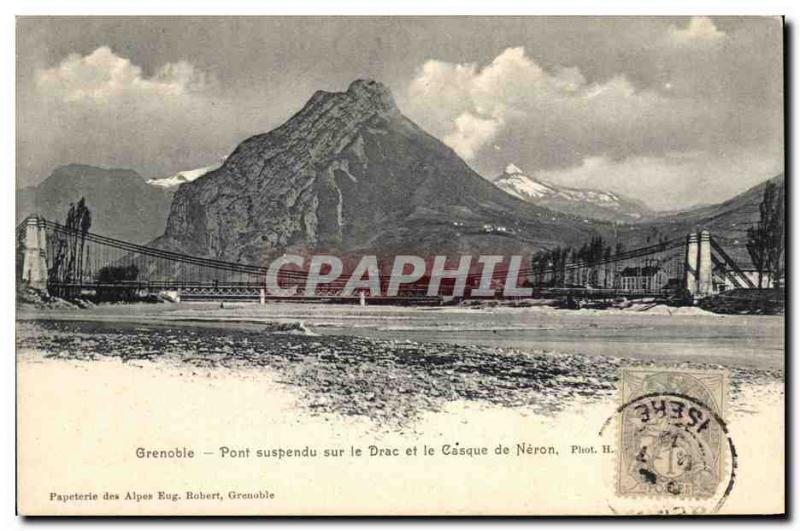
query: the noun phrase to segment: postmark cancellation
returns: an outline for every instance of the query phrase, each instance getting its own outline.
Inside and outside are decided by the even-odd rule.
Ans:
[[[621,371],[616,486],[617,495],[632,497],[638,496],[664,498],[705,499],[712,497],[726,480],[726,457],[728,453],[727,429],[724,423],[728,382],[728,373],[723,370],[700,370],[679,368],[627,367]]]

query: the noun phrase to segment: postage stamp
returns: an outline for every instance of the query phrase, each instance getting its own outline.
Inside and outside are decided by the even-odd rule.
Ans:
[[[714,496],[726,478],[725,470],[728,451],[727,429],[724,423],[728,382],[728,373],[723,370],[702,370],[650,367],[628,367],[622,369],[620,388],[621,402],[618,427],[618,454],[616,489],[619,496],[639,496],[693,499],[706,499]]]

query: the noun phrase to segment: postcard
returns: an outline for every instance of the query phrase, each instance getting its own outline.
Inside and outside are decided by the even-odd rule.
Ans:
[[[38,17],[17,18],[16,243],[17,510],[20,515],[525,515],[779,515],[785,513],[786,325],[783,20],[777,17]]]

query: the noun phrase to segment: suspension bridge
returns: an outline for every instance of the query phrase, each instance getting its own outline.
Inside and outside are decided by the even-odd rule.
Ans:
[[[280,270],[279,283],[296,287],[290,296],[271,296],[264,286],[269,267],[195,256],[107,237],[60,224],[32,215],[17,226],[17,278],[25,284],[64,297],[89,297],[99,300],[138,300],[150,296],[163,296],[177,300],[254,300],[262,303],[273,300],[321,300],[337,302],[364,301],[364,291],[345,292],[345,280],[337,280],[305,291],[308,271],[287,268]],[[706,230],[679,238],[594,259],[532,260],[519,270],[519,283],[532,289],[533,296],[596,298],[674,297],[695,300],[735,288],[756,289],[753,275],[742,270],[728,252]],[[426,277],[405,286],[394,296],[367,297],[371,303],[437,304],[445,297],[427,295]],[[465,297],[472,297],[482,283],[482,272],[465,274]],[[501,292],[509,268],[498,267],[492,274],[490,283]]]

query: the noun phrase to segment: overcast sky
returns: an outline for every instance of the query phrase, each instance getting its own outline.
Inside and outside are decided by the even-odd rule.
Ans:
[[[316,90],[344,90],[354,78],[373,78],[389,85],[402,111],[459,153],[480,174],[494,178],[510,162],[532,175],[565,185],[609,189],[641,200],[654,208],[667,209],[723,200],[783,170],[782,75],[782,29],[779,19],[757,18],[504,18],[24,18],[17,21],[17,186],[40,183],[56,166],[72,162],[134,169],[146,177],[161,177],[218,162],[248,136],[273,129],[297,111]]]

